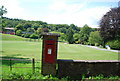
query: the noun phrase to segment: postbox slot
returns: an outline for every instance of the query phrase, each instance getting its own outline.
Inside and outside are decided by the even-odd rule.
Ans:
[[[46,44],[49,45],[54,45],[52,44]]]

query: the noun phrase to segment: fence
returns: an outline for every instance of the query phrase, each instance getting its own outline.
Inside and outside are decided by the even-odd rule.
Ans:
[[[39,68],[35,66],[36,61],[35,60],[33,57],[32,60],[19,59],[0,59],[0,60],[9,62],[8,65],[9,63],[9,68],[11,72],[13,68],[31,68],[33,73],[35,73],[35,68]],[[13,66],[14,62],[12,61],[15,61],[19,63],[20,61],[26,63],[32,63],[31,67],[17,67]],[[36,60],[40,62],[42,60]],[[4,67],[4,66],[3,65],[3,67]]]

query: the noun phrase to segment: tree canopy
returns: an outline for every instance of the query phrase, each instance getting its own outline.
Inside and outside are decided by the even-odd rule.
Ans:
[[[83,28],[81,28],[80,35],[80,42],[83,43],[87,42],[89,37],[89,35],[92,30],[92,28],[90,28],[86,23],[86,26],[85,24]]]
[[[112,39],[120,38],[120,7],[115,7],[117,8],[111,8],[111,10],[105,14],[102,18],[100,22],[100,33],[104,40],[105,41],[114,40]]]
[[[100,45],[102,44],[102,39],[100,35],[99,31],[95,31],[90,33],[89,40],[88,40],[91,45],[97,45],[95,44]]]
[[[0,11],[0,15],[1,17],[5,14],[7,13],[7,9],[5,8],[3,7],[5,6],[1,6]]]

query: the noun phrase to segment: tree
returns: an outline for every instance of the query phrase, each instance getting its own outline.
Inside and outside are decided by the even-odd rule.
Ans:
[[[64,33],[60,33],[60,38],[59,36],[60,40],[64,41],[66,39],[66,35]]]
[[[33,24],[32,26],[36,31],[39,27],[39,24],[37,23]]]
[[[30,38],[34,39],[38,39],[38,35],[34,33],[30,35]]]
[[[73,44],[74,43],[73,32],[71,28],[69,28],[67,32],[67,33],[66,37],[67,35],[66,40],[70,43],[68,44]]]
[[[120,37],[120,7],[115,7],[117,8],[111,8],[111,10],[104,15],[100,21],[100,34],[104,40],[106,42],[110,40],[117,39],[119,39]]]
[[[38,28],[36,32],[37,32],[38,36],[38,38],[41,38],[42,28]]]
[[[17,26],[16,24],[15,30],[24,30],[23,25],[22,24],[18,24]]]
[[[27,28],[27,32],[30,33],[34,33],[35,32],[34,28]]]
[[[102,37],[100,35],[99,31],[93,31],[95,32],[91,32],[90,35],[89,40],[88,40],[91,45],[101,45],[102,43]]]
[[[75,43],[79,43],[79,33],[76,33],[73,35]]]
[[[78,41],[79,39],[79,33],[75,33],[73,36],[75,41]]]
[[[23,25],[24,29],[31,28],[31,23],[26,23]]]
[[[5,9],[3,5],[0,9],[0,15],[1,17],[5,14],[7,13],[7,9],[6,8]]]
[[[79,28],[73,24],[70,24],[70,28],[72,28],[74,32],[74,33],[78,33],[80,30],[80,28]]]
[[[22,36],[22,30],[17,30],[16,33],[16,35],[21,36]]]
[[[83,28],[81,28],[80,35],[80,41],[81,43],[85,43],[88,42],[89,35],[92,30],[92,28],[90,28],[86,23],[86,26],[85,24]]]
[[[0,9],[0,26],[1,28],[2,27],[2,30],[4,30],[4,28],[5,27],[1,26],[3,24],[1,24],[2,22],[2,16],[7,13],[7,9],[6,8],[5,9],[3,5]],[[1,29],[0,27],[0,31]]]

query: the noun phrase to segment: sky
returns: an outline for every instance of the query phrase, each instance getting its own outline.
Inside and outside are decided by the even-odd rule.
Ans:
[[[118,3],[120,0],[0,0],[0,8],[2,5],[6,8],[7,8],[8,13],[4,15],[4,17],[15,18],[27,20],[39,20],[45,22],[47,22],[49,24],[66,24],[71,25],[69,24],[74,24],[79,27],[83,27],[86,24],[91,27],[94,28],[100,27],[99,26],[99,22],[103,15],[110,10],[110,8],[118,7]]]

